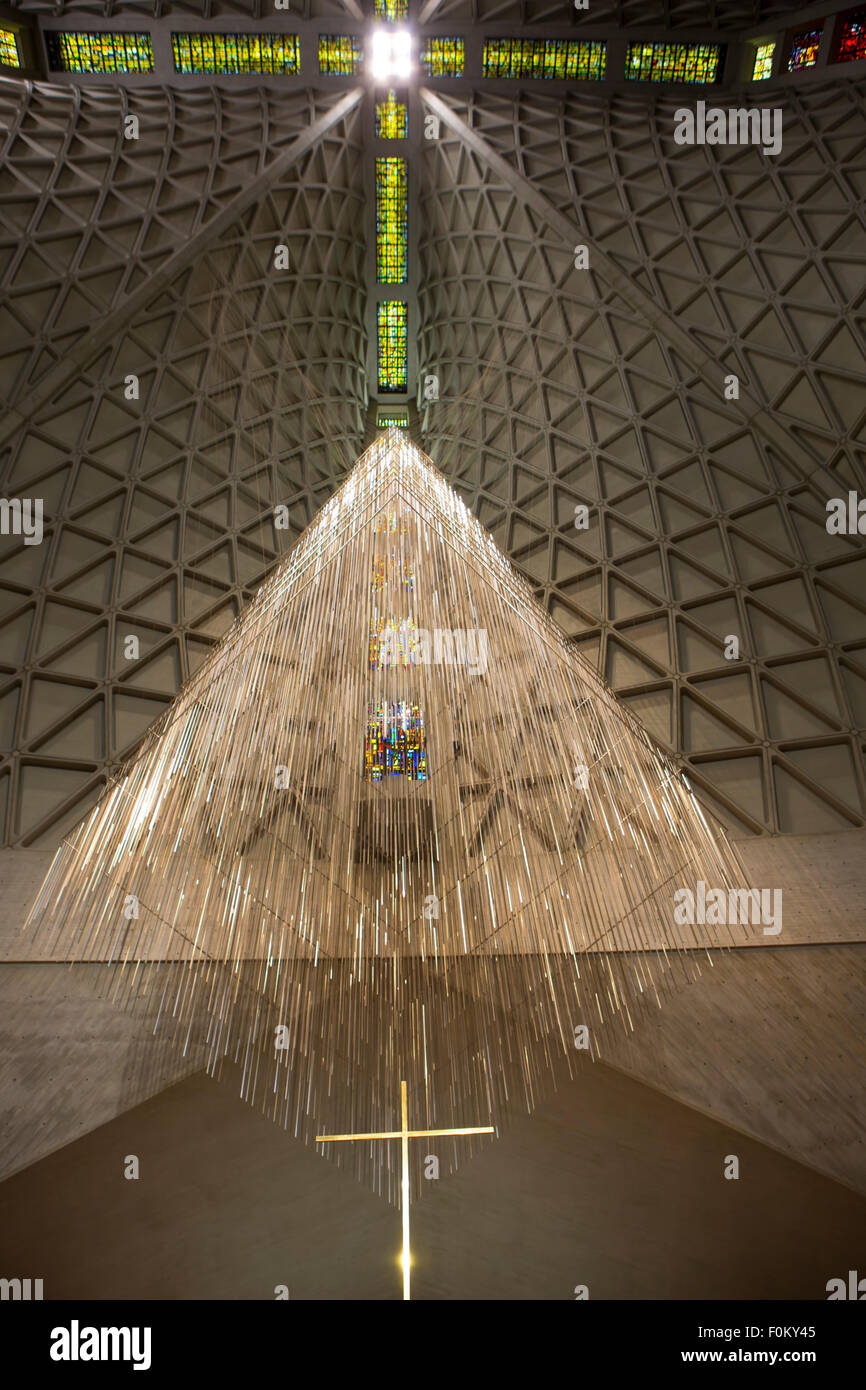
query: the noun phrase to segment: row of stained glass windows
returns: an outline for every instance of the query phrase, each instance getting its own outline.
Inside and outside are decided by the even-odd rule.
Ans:
[[[502,38],[488,41],[484,43],[482,73],[485,78],[598,79],[604,79],[606,64],[606,45],[603,41],[589,42],[570,40],[540,39],[523,40]]]
[[[224,75],[252,73],[297,74],[300,67],[300,45],[298,36],[279,34],[246,34],[172,33],[172,45],[175,70],[180,73]]]
[[[21,66],[15,34],[11,30],[0,29],[0,64],[13,67]]]
[[[407,165],[405,159],[389,156],[376,158],[376,248],[377,278],[380,283],[399,284],[406,282],[408,270],[408,192]]]
[[[836,63],[866,60],[866,8],[861,8],[844,18],[839,33],[838,45],[833,60]],[[785,65],[788,72],[795,72],[814,67],[817,63],[824,25],[808,26],[794,33]],[[762,80],[771,76],[776,43],[772,42],[757,46],[752,75],[752,80]]]
[[[711,83],[716,81],[724,51],[724,46],[713,44],[638,43],[628,43],[625,75],[627,79],[646,81],[696,83]]]
[[[837,63],[866,60],[866,7],[862,7],[843,18],[833,62]],[[787,67],[788,71],[792,72],[816,66],[824,26],[803,28],[793,36]]]
[[[408,428],[408,412],[396,410],[381,410],[377,412],[377,428],[386,428],[391,427],[404,428]]]
[[[318,41],[318,54],[319,70],[322,74],[341,76],[350,76],[359,72],[363,58],[360,41],[357,37],[349,35],[320,35]]]
[[[428,38],[423,42],[419,55],[419,64],[424,75],[430,77],[459,77],[463,75],[465,59],[465,47],[463,39],[455,37]]]
[[[408,112],[406,103],[398,100],[395,90],[389,90],[384,101],[377,102],[375,110],[375,132],[377,138],[388,139],[402,139],[408,137]]]
[[[150,36],[142,33],[78,32],[47,32],[45,36],[49,65],[52,70],[79,73],[119,73],[154,72],[154,62]]]
[[[298,36],[277,34],[214,34],[172,33],[175,71],[193,74],[297,74],[300,69],[300,42]],[[606,47],[604,41],[494,39],[484,43],[483,74],[486,78],[543,78],[595,80],[605,77]],[[144,33],[80,32],[48,31],[45,36],[51,70],[79,73],[153,73],[154,62],[150,36]],[[630,43],[627,50],[626,77],[633,80],[694,83],[713,83],[720,72],[724,46],[710,44]],[[428,77],[462,77],[466,58],[462,38],[425,39],[419,54],[420,70]],[[359,38],[351,35],[319,36],[319,72],[348,77],[358,73],[364,59]],[[844,19],[834,62],[866,60],[866,9],[860,9]],[[816,65],[823,27],[805,27],[793,35],[785,67],[791,73]],[[771,77],[776,43],[757,46],[752,75],[753,81]],[[0,29],[0,63],[19,67],[20,59],[14,32]],[[393,0],[377,0],[377,14],[400,18],[400,5]]]
[[[380,301],[377,306],[377,363],[378,391],[385,393],[390,392],[399,393],[407,391],[407,333],[408,307],[406,301]]]

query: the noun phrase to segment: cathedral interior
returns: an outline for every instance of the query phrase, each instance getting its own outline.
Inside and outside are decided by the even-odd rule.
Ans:
[[[412,1203],[412,1298],[431,1300],[813,1300],[865,1261],[866,856],[866,6],[720,0],[4,0],[0,29],[0,1279],[42,1278],[46,1299],[359,1299],[399,1299],[399,1211]],[[401,1080],[408,1078],[411,1126],[495,1128],[492,1141],[419,1140],[401,1174],[399,1144],[326,1156],[319,1133],[399,1131]],[[757,892],[749,935],[703,910],[712,883]],[[700,894],[702,916],[675,917],[670,897],[682,882]],[[593,1040],[578,1042],[574,960]]]

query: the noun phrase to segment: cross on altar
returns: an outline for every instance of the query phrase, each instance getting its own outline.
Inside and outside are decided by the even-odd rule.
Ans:
[[[401,1129],[394,1131],[326,1136],[322,1135],[316,1136],[315,1143],[344,1142],[400,1139],[402,1152],[401,1200],[403,1241],[402,1252],[403,1284],[403,1300],[410,1300],[409,1190],[408,1141],[412,1139],[445,1136],[452,1136],[491,1133],[495,1132],[493,1126],[444,1129],[408,1130],[407,1082],[401,1080]]]

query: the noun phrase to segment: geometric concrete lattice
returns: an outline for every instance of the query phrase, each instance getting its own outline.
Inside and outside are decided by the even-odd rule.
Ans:
[[[776,160],[750,147],[678,147],[672,138],[675,97],[520,94],[516,99],[476,93],[468,104],[446,103],[505,165],[498,169],[455,128],[427,145],[421,192],[420,372],[440,375],[440,401],[422,409],[422,443],[501,544],[563,627],[657,738],[686,757],[695,781],[732,823],[756,831],[824,830],[863,824],[866,705],[866,560],[862,537],[827,535],[825,501],[863,486],[866,443],[863,247],[866,242],[866,100],[852,83],[771,94],[784,109],[784,149]],[[579,272],[557,217],[567,216],[590,253],[590,271]],[[723,376],[736,372],[750,403],[724,400]],[[724,658],[727,635],[739,637],[739,661]],[[575,506],[589,508],[589,529],[575,529]]]
[[[202,660],[270,569],[333,490],[335,462],[349,463],[361,448],[365,406],[360,167],[354,111],[224,232],[76,373],[62,394],[12,435],[2,460],[4,496],[40,496],[45,501],[45,541],[29,547],[11,535],[0,541],[0,727],[3,736],[0,790],[7,843],[50,844],[85,811],[104,783],[106,770],[130,749]],[[43,373],[62,364],[100,315],[110,314],[141,281],[157,274],[178,246],[226,209],[260,167],[321,112],[308,93],[125,92],[38,88],[2,83],[4,123],[10,126],[0,218],[4,271],[0,329],[0,377],[6,404],[24,413]],[[141,115],[141,139],[131,152],[118,134],[121,100]],[[273,271],[274,245],[289,246],[290,271]],[[125,399],[126,374],[139,375],[139,400]],[[288,529],[274,529],[275,504],[288,507]],[[128,637],[138,638],[138,659],[127,659]],[[261,149],[263,126],[271,148]]]
[[[677,28],[713,25],[749,26],[768,18],[789,13],[791,7],[780,0],[594,0],[589,16],[578,16],[591,23],[661,25]],[[12,7],[24,12],[54,16],[130,17],[134,16],[158,18],[166,14],[210,19],[220,17],[267,18],[275,13],[272,0],[235,0],[230,4],[220,0],[186,0],[168,5],[162,0],[74,0],[11,0]],[[545,24],[571,27],[573,19],[559,0],[440,0],[434,7],[433,17],[437,23]],[[346,19],[359,11],[342,0],[292,0],[291,13],[302,18]],[[371,13],[373,4],[363,5],[364,13]],[[414,17],[427,6],[416,6]]]

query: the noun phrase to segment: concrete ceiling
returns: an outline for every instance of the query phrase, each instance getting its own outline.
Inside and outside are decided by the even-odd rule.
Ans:
[[[0,374],[13,434],[3,471],[8,496],[38,491],[53,522],[43,545],[26,547],[8,536],[0,569],[4,618],[0,646],[8,675],[1,696],[6,750],[17,749],[2,780],[9,839],[57,838],[102,786],[106,769],[132,747],[233,619],[278,556],[297,538],[361,448],[366,407],[363,310],[362,169],[356,108],[274,179],[270,169],[337,99],[259,91],[237,95],[152,93],[142,98],[143,138],[134,157],[116,146],[120,94],[38,88],[9,81],[0,93],[14,135],[6,158],[18,195],[2,208],[8,254]],[[284,238],[293,261],[291,275],[270,281],[274,242]],[[165,289],[136,313],[127,312],[130,297],[162,273]],[[275,503],[289,505],[292,528],[275,530]],[[123,655],[126,636],[138,637],[140,658],[131,664]],[[125,400],[126,374],[139,376],[140,399]],[[249,186],[266,167],[267,185],[251,203]],[[111,325],[94,352],[92,329],[106,319]],[[14,430],[16,408],[27,413],[27,426]],[[33,412],[40,388],[48,400]]]
[[[591,23],[701,28],[713,27],[738,29],[791,12],[780,0],[593,0]],[[168,15],[208,19],[235,16],[257,19],[270,17],[274,11],[272,0],[181,0],[180,4],[167,0],[8,0],[12,9],[54,17],[84,15],[106,18],[135,15],[156,18]],[[437,3],[417,5],[437,24],[491,22],[513,25],[550,24],[568,25],[588,19],[562,4],[562,0],[441,0]],[[340,0],[292,0],[292,13],[302,19],[355,17],[355,6]],[[362,2],[360,9],[372,15],[372,3]]]
[[[624,26],[650,25],[703,27],[714,26],[737,28],[783,12],[779,0],[602,0],[591,6],[592,23],[611,22]],[[439,23],[449,20],[466,23],[476,21],[514,24],[533,23],[562,24],[564,18],[570,21],[572,17],[558,0],[441,0],[431,17]],[[587,23],[590,14],[575,15],[575,22]]]
[[[660,741],[684,759],[704,796],[738,831],[803,833],[863,826],[865,801],[866,619],[863,537],[827,536],[824,500],[863,485],[864,380],[862,247],[866,180],[866,106],[862,86],[837,79],[774,93],[784,116],[784,151],[775,161],[748,147],[679,147],[672,141],[673,96],[524,93],[425,98],[447,114],[439,137],[412,156],[410,235],[417,240],[415,320],[420,372],[440,375],[440,402],[418,416],[419,440],[534,584],[540,599]],[[0,840],[25,845],[56,845],[338,483],[363,444],[368,419],[370,98],[336,91],[40,85],[0,79],[5,186],[0,205],[1,484],[6,496],[41,495],[46,505],[46,542],[0,541]],[[280,237],[290,247],[290,271],[273,272],[273,247]],[[591,271],[574,272],[572,246],[589,245]],[[139,141],[119,135],[123,113],[140,117]],[[740,377],[741,400],[724,401],[722,376]],[[289,507],[290,529],[274,529],[275,503]],[[574,529],[575,505],[589,507],[589,529]],[[739,660],[724,658],[726,635],[740,638]],[[127,374],[139,376],[139,399],[126,399]]]
[[[863,823],[862,731],[866,714],[866,560],[862,537],[827,536],[825,501],[863,486],[866,436],[864,297],[858,248],[866,238],[866,105],[862,88],[837,85],[774,96],[783,107],[784,151],[777,162],[750,148],[676,146],[672,136],[677,97],[604,99],[584,90],[561,101],[536,92],[439,102],[455,119],[436,141],[427,141],[420,195],[420,374],[439,374],[441,401],[422,410],[422,440],[434,459],[456,479],[474,510],[530,578],[555,618],[657,738],[686,756],[697,783],[745,827],[788,832]],[[578,243],[590,247],[590,273],[575,272],[570,249]],[[724,400],[725,374],[739,377],[740,400]],[[740,660],[724,658],[727,634],[739,636]],[[588,530],[574,529],[578,503],[591,510]]]

